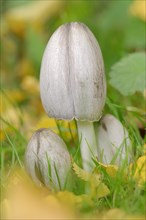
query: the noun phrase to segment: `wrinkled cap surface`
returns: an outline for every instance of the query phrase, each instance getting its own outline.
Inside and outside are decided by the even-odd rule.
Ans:
[[[42,183],[51,188],[62,189],[63,189],[65,184],[67,180],[67,178],[71,168],[71,159],[65,143],[64,142],[60,137],[50,130],[48,129],[40,129],[33,134],[28,144],[25,154],[25,167],[28,173],[32,178],[37,185],[38,183],[38,185]]]
[[[98,155],[102,155],[102,162],[107,163],[105,164],[110,164],[110,163],[115,156],[115,160],[114,162],[115,164],[120,165],[125,158],[127,157],[128,161],[131,159],[131,143],[127,129],[125,128],[119,120],[112,115],[108,114],[101,118],[100,124],[98,128],[97,136],[98,148]]]
[[[84,120],[91,121],[98,120],[100,116],[105,103],[106,89],[106,84],[104,72],[104,67],[103,60],[100,48],[97,41],[92,33],[87,26],[81,23],[75,22],[71,22],[73,23],[68,23],[61,26],[56,30],[50,39],[45,50],[42,61],[41,68],[40,81],[40,85],[41,97],[42,103],[49,117],[53,117],[59,119],[63,119],[70,120],[74,118],[80,120]]]

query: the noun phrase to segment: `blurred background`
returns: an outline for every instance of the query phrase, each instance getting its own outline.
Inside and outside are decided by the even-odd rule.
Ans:
[[[61,0],[57,1],[53,0],[1,0],[0,18],[1,26],[0,40],[1,52],[1,58],[0,106],[0,139],[1,143],[0,152],[1,156],[0,161],[2,193],[6,190],[12,189],[15,207],[18,213],[18,220],[23,215],[32,213],[39,218],[38,211],[42,210],[40,219],[45,215],[46,211],[50,213],[54,216],[54,210],[52,207],[56,207],[55,215],[62,216],[67,219],[75,217],[62,213],[68,213],[59,205],[51,206],[57,202],[53,197],[47,197],[47,206],[43,204],[38,193],[38,199],[39,203],[34,203],[35,210],[30,204],[34,195],[31,184],[29,190],[25,189],[26,185],[18,173],[11,177],[13,181],[6,185],[6,181],[17,164],[23,167],[24,153],[29,139],[33,132],[38,129],[44,127],[49,127],[61,136],[66,143],[72,156],[78,154],[78,143],[77,132],[75,122],[59,121],[57,122],[53,119],[48,118],[41,104],[39,89],[39,78],[42,56],[47,43],[53,32],[62,24],[66,22],[77,21],[85,23],[91,30],[97,39],[101,48],[104,60],[107,83],[107,98],[104,113],[110,113],[117,117],[128,129],[132,143],[136,156],[142,155],[144,142],[144,113],[146,94],[146,90],[144,90],[144,61],[130,58],[120,63],[120,67],[124,64],[122,71],[118,66],[114,69],[117,80],[120,84],[120,69],[123,76],[121,84],[121,89],[116,85],[110,83],[111,72],[114,64],[118,62],[129,54],[140,52],[137,56],[143,59],[146,48],[146,32],[145,28],[146,20],[146,0],[81,0]],[[144,214],[144,191],[137,191],[131,184],[127,187],[124,185],[118,197],[119,188],[116,188],[112,201],[106,206],[115,207],[123,207],[128,212]],[[124,219],[124,214],[117,209],[112,209],[107,215],[107,219],[119,216],[120,219]],[[14,207],[4,195],[3,205],[10,214],[14,213]],[[140,85],[132,85],[133,92],[128,94],[128,84],[135,76]],[[76,199],[63,194],[61,197],[68,202]],[[83,191],[82,183],[78,180],[77,188],[79,192]],[[86,197],[83,197],[84,210],[89,209],[86,204]],[[100,200],[98,204],[103,210],[104,200]],[[111,189],[116,187],[113,179],[111,185]],[[138,180],[145,176],[143,171]],[[47,193],[41,193],[42,198]],[[117,204],[115,201],[117,195]],[[125,179],[127,185],[127,178]],[[120,178],[123,184],[123,180]],[[131,219],[134,219],[132,215]]]
[[[3,0],[1,3],[1,86],[1,116],[2,126],[0,131],[1,135],[0,139],[4,141],[7,134],[12,135],[15,129],[19,130],[24,136],[29,137],[35,129],[42,127],[50,127],[55,129],[56,125],[54,119],[49,119],[45,114],[41,104],[39,92],[39,78],[42,55],[48,40],[57,27],[66,22],[75,21],[79,21],[84,23],[89,27],[96,37],[100,45],[103,54],[108,87],[108,96],[116,103],[130,104],[143,108],[143,94],[137,93],[137,96],[124,97],[116,90],[112,88],[108,81],[109,77],[109,72],[112,65],[127,54],[139,51],[145,51],[145,25],[146,17],[144,9],[145,1],[119,0],[111,0],[71,1],[56,1],[47,0],[49,1],[21,0]]]

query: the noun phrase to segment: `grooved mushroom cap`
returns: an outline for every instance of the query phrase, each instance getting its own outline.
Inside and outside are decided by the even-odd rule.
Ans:
[[[33,134],[28,144],[25,154],[25,167],[27,171],[37,185],[41,184],[42,183],[51,188],[62,189],[63,189],[64,186],[67,180],[67,178],[71,168],[71,159],[68,151],[66,146],[64,142],[60,137],[50,130],[45,128],[37,131]],[[58,180],[59,177],[59,182]]]
[[[43,56],[41,67],[40,81],[41,99],[44,107],[49,117],[53,117],[59,119],[63,119],[70,120],[74,118],[80,120],[94,121],[99,119],[100,116],[105,103],[106,91],[106,85],[104,71],[104,67],[103,60],[100,48],[98,43],[94,36],[87,26],[81,23],[75,22],[71,22],[63,25],[58,28],[51,37],[48,43]]]
[[[131,158],[131,143],[127,129],[125,128],[119,120],[112,115],[108,114],[101,118],[100,125],[98,128],[97,136],[98,148],[98,155],[103,155],[102,160],[103,163],[109,164],[115,155],[117,154],[115,162],[118,166],[127,156],[128,162]]]

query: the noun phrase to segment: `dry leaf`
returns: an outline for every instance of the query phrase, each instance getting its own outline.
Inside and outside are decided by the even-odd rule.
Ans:
[[[99,173],[95,173],[93,170],[93,173],[88,173],[90,172],[85,171],[79,167],[76,163],[73,163],[73,169],[78,177],[83,180],[89,182],[90,186],[90,196],[96,198],[104,197],[108,195],[110,192],[107,186],[101,181],[101,177]]]
[[[98,161],[96,162],[106,171],[109,176],[114,177],[116,176],[118,170],[118,166],[114,165],[109,165],[111,164],[107,165],[102,163]]]
[[[146,1],[144,0],[136,0],[132,2],[132,5],[131,5],[129,10],[132,15],[141,19],[144,21],[146,21],[146,8],[145,10],[146,5]]]
[[[91,180],[92,174],[93,173],[90,173],[82,169],[74,162],[73,165],[73,169],[78,177],[83,180],[88,182],[89,181]],[[100,180],[100,175],[99,178]]]
[[[102,219],[107,220],[111,219],[112,220],[144,220],[145,218],[144,216],[134,215],[129,215],[122,210],[118,208],[114,208],[107,211],[104,211],[102,215],[100,212],[99,218],[102,220]]]
[[[48,194],[50,193],[46,188],[42,187],[36,187],[33,183],[28,177],[23,170],[17,169],[15,169],[8,181],[6,185],[6,191],[4,194],[5,199],[4,197],[2,204],[3,210],[3,219],[13,219],[17,220],[24,219],[28,220],[33,219],[67,219],[74,219],[75,217],[71,210],[63,204],[57,199],[55,195]]]
[[[83,205],[81,204],[85,202],[90,206],[94,205],[93,204],[93,202],[89,196],[84,194],[80,195],[76,195],[71,192],[65,191],[61,192],[58,192],[57,195],[56,195],[60,202],[68,206],[76,208],[78,207],[79,208]]]
[[[136,163],[136,167],[134,175],[134,177],[138,182],[138,183],[140,186],[144,184],[145,182],[146,184],[146,155],[142,155],[144,156],[139,157]]]
[[[27,95],[31,96],[29,95],[39,95],[39,82],[35,77],[31,76],[25,76],[22,81],[21,85],[22,89],[27,93]]]
[[[42,30],[42,24],[48,19],[58,12],[63,5],[63,1],[44,1],[38,0],[40,1],[32,1],[22,6],[17,7],[9,9],[5,15],[5,18],[11,31],[12,31],[20,36],[23,36],[28,25],[32,25],[35,29],[39,31]]]
[[[33,65],[32,60],[28,59],[29,58],[25,57],[23,58],[17,63],[16,70],[18,75],[22,80],[25,80],[25,77],[30,76],[36,75],[35,74],[35,69]],[[23,81],[22,81],[21,85],[23,89]]]
[[[59,134],[59,130],[56,123],[57,122],[59,126],[61,129],[62,134],[63,138],[64,139],[69,141],[70,140],[73,138],[75,139],[77,134],[76,125],[75,127],[75,122],[73,121],[70,122],[61,120],[56,121],[56,120],[52,118],[50,118],[46,115],[42,115],[39,121],[35,127],[36,129],[45,128],[49,128],[55,132],[55,133]],[[69,129],[69,125],[70,123],[70,127],[72,134],[72,136]]]
[[[146,144],[144,144],[143,151],[144,154],[146,154]]]
[[[55,119],[51,118],[50,118],[46,115],[42,115],[40,119],[35,127],[36,131],[37,130],[41,128],[48,128],[55,132],[56,133],[58,133],[58,131]]]

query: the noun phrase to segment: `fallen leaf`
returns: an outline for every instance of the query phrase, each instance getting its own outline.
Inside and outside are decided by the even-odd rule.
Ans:
[[[82,169],[75,163],[73,163],[73,169],[78,177],[83,180],[87,182],[89,182],[90,188],[89,186],[90,190],[90,196],[94,198],[99,198],[107,196],[110,192],[107,186],[103,183],[101,179],[101,175],[99,173],[95,173],[94,171],[91,173],[88,172]]]
[[[93,205],[93,202],[89,196],[84,194],[80,195],[75,195],[74,193],[66,191],[62,191],[64,192],[58,192],[56,196],[59,200],[62,203],[68,206],[76,208],[78,207],[79,209],[85,201],[89,206],[91,206]]]
[[[114,177],[116,176],[118,169],[119,169],[117,165],[109,165],[111,164],[107,165],[102,163],[98,161],[96,161],[99,165],[100,166],[104,169],[109,176]]]
[[[25,54],[25,57],[24,57],[16,64],[16,66],[17,64],[16,69],[18,76],[22,81],[20,86],[23,88],[23,80],[25,80],[25,77],[30,76],[34,76],[35,74],[35,67],[33,65],[32,60],[28,59]]]
[[[48,128],[54,131],[55,133],[60,134],[59,129],[61,130],[62,138],[65,140],[69,141],[73,138],[74,139],[76,139],[77,134],[76,125],[75,127],[75,122],[73,121],[70,122],[61,120],[56,120],[52,118],[50,118],[46,115],[42,115],[40,119],[35,127],[37,129],[44,128]],[[57,125],[58,123],[58,127]]]
[[[43,128],[48,128],[55,132],[56,133],[58,133],[58,131],[55,119],[51,118],[47,117],[49,116],[43,115],[40,119],[35,127],[36,130]]]
[[[74,162],[73,165],[73,169],[78,177],[83,180],[86,181],[90,181],[92,176],[92,173],[90,173],[82,169]],[[100,175],[98,176],[99,178],[98,181],[100,179]]]
[[[136,167],[134,175],[134,177],[138,182],[139,185],[144,185],[142,184],[146,183],[146,155],[142,155],[144,156],[139,157],[136,163]]]
[[[34,76],[30,76],[29,74],[29,76],[25,76],[22,81],[21,86],[21,87],[29,96],[33,94],[34,95],[38,95],[39,93],[39,82]]]
[[[143,151],[144,154],[146,154],[146,144],[144,144]]]
[[[42,24],[48,19],[58,12],[64,4],[63,1],[43,1],[43,2],[39,0],[40,1],[32,1],[22,6],[15,7],[8,10],[5,15],[5,18],[10,30],[14,32],[16,34],[22,37],[23,36],[24,36],[25,31],[28,26],[29,25],[33,26],[37,31],[41,31],[42,29]]]
[[[7,182],[6,183],[6,190],[4,193],[4,198],[2,203],[3,211],[3,219],[13,219],[17,220],[24,219],[28,220],[31,219],[75,219],[75,215],[73,213],[71,209],[70,209],[59,201],[55,194],[51,194],[47,188],[43,187],[39,187],[35,186],[33,182],[31,180],[22,169],[14,169]]]
[[[133,1],[129,9],[131,15],[132,15],[139,18],[144,21],[146,21],[146,12],[145,8],[146,4],[146,1],[144,0],[138,1],[140,0],[136,0],[134,1]]]

